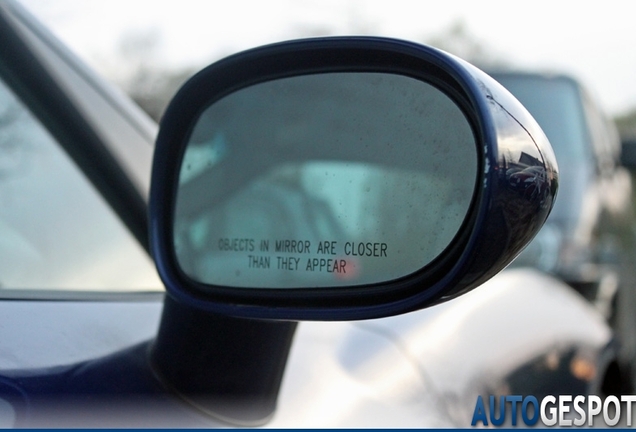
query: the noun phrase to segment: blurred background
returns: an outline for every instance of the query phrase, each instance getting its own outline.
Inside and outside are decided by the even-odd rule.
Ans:
[[[128,93],[156,120],[160,117],[167,102],[185,79],[202,67],[222,57],[247,48],[287,39],[327,35],[382,35],[430,44],[455,54],[483,68],[506,68],[568,73],[578,78],[591,89],[609,115],[615,119],[623,138],[636,139],[636,32],[634,28],[634,5],[630,2],[609,0],[589,6],[570,1],[538,1],[522,4],[500,1],[447,0],[443,2],[396,0],[275,0],[263,2],[253,0],[225,1],[181,0],[177,2],[161,2],[146,0],[55,0],[22,0],[23,4],[60,38],[93,67]]]

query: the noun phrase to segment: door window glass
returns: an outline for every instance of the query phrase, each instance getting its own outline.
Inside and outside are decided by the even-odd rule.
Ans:
[[[15,289],[96,290],[103,291],[160,289],[161,285],[151,260],[143,249],[106,202],[50,134],[17,98],[4,83],[0,82],[0,289]]]

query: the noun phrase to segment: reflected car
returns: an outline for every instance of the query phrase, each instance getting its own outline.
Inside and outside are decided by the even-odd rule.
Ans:
[[[206,409],[169,383],[149,354],[155,347],[166,296],[150,255],[147,215],[153,148],[158,128],[127,97],[94,74],[15,1],[0,2],[0,311],[0,425],[6,427],[225,427],[236,424],[275,427],[464,427],[470,424],[478,394],[602,394],[616,390],[623,377],[614,373],[621,356],[615,330],[597,305],[600,294],[590,303],[571,288],[576,281],[553,269],[564,267],[551,256],[561,249],[572,251],[574,263],[580,252],[569,249],[565,240],[552,249],[535,253],[532,245],[514,268],[509,268],[466,295],[433,307],[402,315],[365,321],[282,323],[286,334],[257,332],[250,321],[218,316],[204,323],[215,339],[201,339],[198,311],[179,323],[182,332],[167,343],[167,351],[216,344],[224,348],[207,360],[210,367],[192,371],[204,376],[219,367],[218,387],[228,399],[241,392],[241,383],[278,378],[275,409],[251,421],[241,421]],[[523,168],[509,176],[519,194],[542,196],[546,174]],[[299,204],[317,216],[315,238],[338,234],[341,229],[327,213],[324,200],[316,199]],[[284,355],[283,365],[270,374],[269,355],[252,364],[243,349],[271,349],[270,355]],[[184,226],[183,236],[196,248],[207,226]],[[540,233],[534,245],[552,244],[553,238]],[[534,253],[544,265],[522,265]],[[563,190],[582,188],[586,177],[582,177]],[[591,267],[580,266],[571,271],[583,274]],[[549,224],[545,232],[566,232]],[[558,223],[564,203],[551,220]],[[190,354],[184,361],[201,360]],[[196,379],[187,383],[196,390]],[[167,307],[180,308],[176,301]]]

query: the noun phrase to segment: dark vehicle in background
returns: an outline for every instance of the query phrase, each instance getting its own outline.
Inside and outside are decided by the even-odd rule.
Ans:
[[[614,123],[606,117],[590,94],[574,79],[565,75],[512,72],[495,72],[491,75],[518,98],[537,120],[548,137],[559,161],[560,173],[560,188],[554,209],[540,233],[512,265],[517,266],[534,266],[562,279],[592,303],[615,329],[619,346],[620,380],[623,391],[632,391],[633,362],[636,344],[636,322],[634,311],[636,292],[635,275],[633,269],[635,260],[631,195],[631,179],[628,171],[621,164],[621,143]],[[521,186],[529,173],[522,172],[515,176]]]

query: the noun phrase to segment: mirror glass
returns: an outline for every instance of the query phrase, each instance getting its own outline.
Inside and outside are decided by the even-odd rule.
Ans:
[[[227,95],[204,110],[193,128],[182,160],[174,220],[174,242],[178,264],[189,277],[205,284],[251,288],[312,288],[377,283],[400,278],[421,269],[441,254],[451,243],[467,215],[476,186],[478,163],[477,146],[470,124],[457,104],[438,88],[420,80],[396,74],[345,72],[298,76],[259,83]]]

